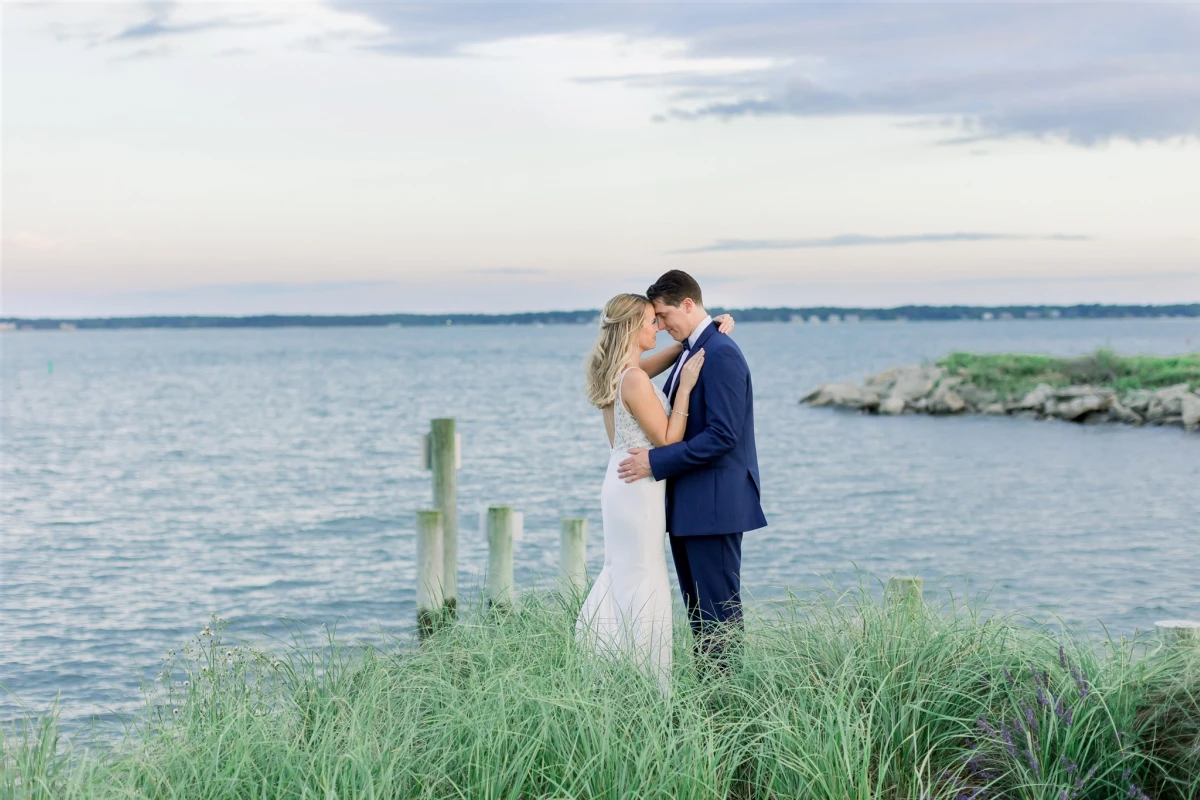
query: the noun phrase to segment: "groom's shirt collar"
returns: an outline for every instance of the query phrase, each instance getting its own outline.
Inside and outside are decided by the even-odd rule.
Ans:
[[[704,331],[713,321],[711,315],[707,315],[696,327],[688,337],[688,347],[689,351],[695,348],[697,342]]]

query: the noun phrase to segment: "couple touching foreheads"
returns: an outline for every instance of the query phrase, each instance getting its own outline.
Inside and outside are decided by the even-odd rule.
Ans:
[[[585,600],[576,625],[576,640],[607,655],[629,655],[668,689],[672,648],[672,606],[663,539],[668,538],[700,663],[726,670],[741,630],[740,574],[742,533],[767,525],[760,503],[760,482],[754,436],[752,385],[747,362],[729,334],[735,323],[727,314],[714,319],[705,311],[700,287],[689,274],[674,269],[661,277],[643,295],[621,294],[606,303],[596,342],[586,364],[588,400],[601,410],[612,449],[601,497],[605,560],[603,568]],[[666,330],[677,343],[653,354],[658,330]],[[663,393],[650,379],[671,368]]]

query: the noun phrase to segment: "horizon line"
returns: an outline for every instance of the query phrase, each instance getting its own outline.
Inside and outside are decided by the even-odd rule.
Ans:
[[[333,319],[360,320],[405,317],[421,319],[442,319],[450,317],[469,317],[491,319],[535,316],[601,314],[600,308],[497,312],[450,311],[442,312],[408,312],[404,311],[363,313],[274,313],[230,314],[201,313],[191,314],[141,314],[82,316],[14,316],[0,315],[0,322],[9,323],[125,321],[148,320],[205,320],[306,319]],[[1122,308],[1142,310],[1200,308],[1199,302],[1137,304],[1133,303],[1008,304],[992,305],[957,304],[905,304],[893,306],[854,306],[840,305],[790,306],[747,306],[730,308],[712,306],[713,312],[833,312],[897,312],[905,310],[941,310],[958,309],[985,312],[1085,309],[1115,309]]]

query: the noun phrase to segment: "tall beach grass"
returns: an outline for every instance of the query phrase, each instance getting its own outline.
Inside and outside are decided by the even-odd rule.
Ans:
[[[953,373],[961,375],[980,389],[994,391],[1011,399],[1017,399],[1041,383],[1056,387],[1083,385],[1112,388],[1118,391],[1153,390],[1184,383],[1193,388],[1200,387],[1200,352],[1173,356],[1120,355],[1104,348],[1093,353],[1075,357],[1056,357],[1043,355],[1010,353],[986,354],[955,352],[936,362]]]
[[[810,798],[814,800],[874,800],[1200,798],[1200,660],[1194,650],[1159,649],[1153,640],[1089,642],[1012,616],[982,614],[975,605],[880,604],[863,587],[851,595],[797,599],[758,609],[748,625],[742,655],[730,675],[698,676],[683,625],[677,632],[674,683],[669,698],[633,664],[590,657],[572,643],[577,600],[544,593],[524,596],[517,614],[469,611],[419,647],[367,648],[304,643],[274,653],[230,642],[218,620],[166,666],[158,691],[148,694],[146,713],[124,741],[110,748],[76,749],[60,742],[53,716],[16,725],[4,733],[0,794],[17,798]]]

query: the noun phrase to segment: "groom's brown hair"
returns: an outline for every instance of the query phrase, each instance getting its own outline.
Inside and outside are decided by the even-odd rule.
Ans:
[[[653,284],[648,288],[646,295],[651,303],[662,302],[669,306],[677,307],[687,298],[691,298],[696,305],[703,307],[703,303],[700,286],[694,278],[681,270],[672,270],[665,273]]]

